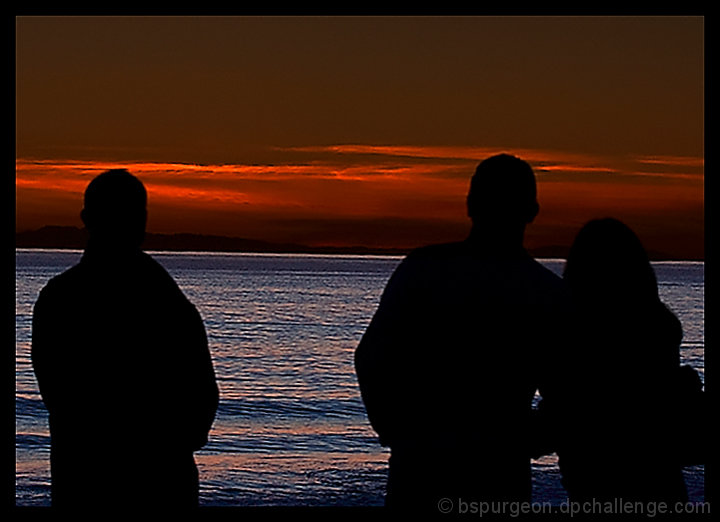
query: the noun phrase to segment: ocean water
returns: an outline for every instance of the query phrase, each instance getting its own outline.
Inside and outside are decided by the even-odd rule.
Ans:
[[[200,504],[212,506],[382,506],[389,453],[379,445],[365,415],[353,367],[353,353],[373,314],[386,281],[402,258],[396,257],[193,253],[157,253],[151,255],[163,264],[204,317],[222,399],[207,447],[195,454],[201,478]],[[30,361],[32,307],[40,290],[49,279],[79,261],[80,251],[16,250],[16,506],[45,506],[50,504],[49,441],[46,411],[40,398]],[[680,317],[685,334],[681,349],[683,361],[696,367],[704,377],[704,264],[693,262],[654,263],[663,300]],[[559,503],[565,499],[554,455],[533,461],[534,501]],[[696,466],[684,470],[692,501],[704,500],[704,467]],[[541,261],[559,274],[564,262],[560,260]]]

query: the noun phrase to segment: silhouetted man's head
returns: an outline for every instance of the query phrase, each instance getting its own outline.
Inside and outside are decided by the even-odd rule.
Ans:
[[[81,213],[81,217],[90,235],[91,239],[122,248],[140,246],[144,238],[147,213],[146,209],[147,201],[147,194],[144,186],[141,181],[124,169],[108,170],[95,178],[90,183],[85,191],[84,202],[84,207]]]
[[[468,214],[474,224],[489,224],[495,227],[516,226],[526,225],[533,221],[539,210],[537,198],[535,175],[530,165],[522,159],[506,154],[500,154],[486,159],[479,164],[472,179],[467,202]]]

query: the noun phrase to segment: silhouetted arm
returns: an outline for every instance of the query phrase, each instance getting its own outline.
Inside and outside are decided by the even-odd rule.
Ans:
[[[200,449],[208,442],[208,436],[214,420],[219,401],[219,393],[204,324],[200,315],[195,307],[190,303],[186,301],[184,319],[184,334],[181,340],[186,357],[184,372],[185,377],[179,385],[186,386],[186,411],[188,415],[188,433],[190,437],[190,444],[194,452]]]
[[[563,287],[542,308],[542,316],[537,329],[538,348],[532,353],[534,372],[534,384],[541,398],[537,409],[532,411],[531,457],[536,458],[556,452],[564,431],[563,424],[570,421],[563,412],[569,397],[565,396],[567,392],[567,380],[573,371],[569,364],[571,351],[568,320],[569,314],[567,296]]]
[[[674,425],[681,426],[678,443],[680,456],[678,460],[685,466],[707,464],[707,455],[709,451],[709,411],[707,404],[702,381],[697,371],[689,365],[683,365],[678,368],[677,375],[677,412],[673,421]]]
[[[372,319],[355,352],[355,366],[361,393],[370,423],[379,436],[380,443],[385,446],[391,445],[396,426],[393,421],[397,420],[401,403],[398,391],[401,365],[400,361],[407,350],[407,332],[411,301],[411,269],[407,258],[396,270],[385,288],[378,308]]]
[[[49,411],[53,411],[59,395],[62,391],[62,386],[58,386],[56,378],[56,366],[54,344],[57,340],[59,333],[55,321],[55,315],[52,308],[52,301],[46,289],[42,290],[34,306],[32,324],[31,357],[33,367],[43,401]]]

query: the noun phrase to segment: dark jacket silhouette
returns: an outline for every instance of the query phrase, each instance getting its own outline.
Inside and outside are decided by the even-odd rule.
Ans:
[[[115,509],[154,506],[166,508],[198,504],[198,474],[192,453],[205,446],[218,403],[218,392],[202,318],[165,270],[139,248],[145,221],[139,209],[144,209],[144,187],[141,202],[133,209],[131,203],[142,185],[125,171],[113,171],[96,179],[88,188],[83,215],[91,237],[80,263],[50,281],[41,292],[33,312],[32,359],[42,397],[49,413],[51,444],[52,506],[59,507]]]
[[[368,417],[382,444],[391,448],[386,505],[438,514],[438,502],[444,498],[467,501],[530,500],[531,484],[532,401],[537,390],[545,385],[546,369],[564,296],[562,280],[529,256],[522,246],[524,229],[537,213],[534,176],[528,163],[503,154],[483,161],[476,171],[468,198],[468,212],[474,223],[470,237],[464,242],[420,248],[406,257],[389,280],[379,306],[356,351],[356,370]]]
[[[609,500],[678,502],[687,499],[681,465],[702,459],[699,453],[688,449],[702,445],[694,427],[703,420],[688,410],[698,411],[702,397],[700,380],[690,367],[681,367],[679,349],[683,330],[678,319],[660,300],[654,271],[638,238],[627,226],[614,219],[591,220],[579,233],[568,256],[564,277],[571,295],[572,304],[567,323],[569,332],[566,350],[554,368],[557,372],[552,388],[545,393],[541,407],[544,415],[551,411],[563,484],[571,500]]]

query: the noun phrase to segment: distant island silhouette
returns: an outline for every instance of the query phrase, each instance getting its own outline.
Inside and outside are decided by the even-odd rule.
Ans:
[[[146,232],[142,247],[147,251],[162,251],[181,252],[186,251],[201,252],[294,253],[303,254],[307,253],[328,254],[352,254],[403,255],[408,250],[391,248],[379,249],[360,247],[335,247],[329,246],[317,247],[299,244],[271,242],[260,240],[213,235],[186,233],[162,234]],[[85,248],[87,237],[86,229],[69,226],[45,226],[40,229],[16,233],[16,248],[76,249],[81,250]]]
[[[410,252],[413,248],[372,248],[361,246],[336,247],[332,246],[316,246],[288,243],[278,243],[244,238],[188,233],[162,234],[153,233],[146,233],[142,249],[150,251],[160,251],[181,252],[185,251],[204,252],[314,254],[396,255],[404,255]],[[16,248],[75,249],[82,250],[85,246],[87,238],[85,229],[71,226],[45,226],[38,229],[16,233]],[[555,259],[565,259],[570,245],[549,245],[528,250],[535,258]],[[702,259],[683,259],[661,252],[649,251],[650,258],[655,261],[668,260],[695,260],[702,261]]]

